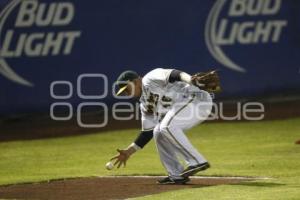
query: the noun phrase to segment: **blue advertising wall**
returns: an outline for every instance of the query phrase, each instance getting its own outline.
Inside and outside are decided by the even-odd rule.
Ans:
[[[102,99],[93,98],[88,101],[112,102],[111,87],[118,74],[127,69],[131,69],[143,74],[157,67],[175,68],[191,73],[213,69],[220,69],[223,92],[219,98],[252,97],[268,94],[279,94],[285,91],[293,91],[299,93],[300,79],[300,0],[192,0],[187,1],[179,0],[125,0],[94,0],[90,1],[68,0],[59,1],[31,0],[0,0],[1,11],[0,18],[0,115],[34,112],[48,112],[51,103],[59,101],[75,104],[82,102],[82,95],[91,95],[103,93],[104,85],[102,78],[92,76],[82,79],[81,88],[77,87],[78,77],[83,74],[102,74],[108,77],[108,96]],[[54,99],[49,92],[52,81],[65,81],[55,86],[55,95],[65,95],[65,99]],[[70,94],[70,83],[72,91]]]

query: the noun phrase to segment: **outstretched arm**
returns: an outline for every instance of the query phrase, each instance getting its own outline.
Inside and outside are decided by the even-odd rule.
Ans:
[[[117,155],[110,159],[115,161],[114,165],[118,165],[118,168],[123,165],[125,168],[126,164],[126,163],[130,156],[136,152],[137,151],[141,149],[152,139],[153,135],[153,130],[149,130],[151,131],[142,131],[138,136],[133,143],[129,145],[126,149],[117,149],[118,153]]]
[[[177,81],[181,81],[191,84],[192,79],[191,75],[188,74],[184,72],[174,69],[174,71],[173,69],[169,77],[169,82],[172,83]]]
[[[172,83],[176,81],[179,81],[186,82],[186,83],[195,85],[199,87],[204,86],[204,84],[198,83],[195,84],[191,75],[185,72],[184,72],[174,69],[171,73],[169,77],[169,82]]]

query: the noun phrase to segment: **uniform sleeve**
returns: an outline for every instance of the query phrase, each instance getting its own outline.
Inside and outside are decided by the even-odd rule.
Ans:
[[[148,131],[153,130],[157,123],[154,117],[154,115],[148,115],[142,112],[141,121],[142,127],[142,131]]]
[[[147,110],[143,104],[144,103],[140,103],[141,117],[141,119],[142,131],[146,131],[153,130],[157,123],[157,120],[155,120],[155,115],[152,113],[148,113]]]

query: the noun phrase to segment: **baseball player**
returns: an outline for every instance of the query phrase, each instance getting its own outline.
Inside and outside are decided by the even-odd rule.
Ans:
[[[205,89],[210,92],[220,90],[219,83],[219,79],[217,73],[213,71],[206,73],[199,73],[192,76],[184,72],[174,69],[169,69],[157,68],[146,74],[143,78],[133,71],[125,71],[118,77],[117,82],[119,89],[116,95],[126,95],[139,98],[140,104],[142,130],[134,142],[124,149],[117,149],[118,154],[110,160],[115,160],[114,165],[118,165],[118,169],[122,165],[126,166],[126,162],[132,154],[143,148],[153,137],[154,139],[161,162],[168,173],[168,176],[158,181],[159,184],[184,184],[190,180],[189,177],[197,173],[210,167],[208,162],[203,155],[199,153],[186,136],[184,131],[193,127],[206,119],[211,112],[212,104],[212,99],[209,93]],[[184,160],[187,166],[185,169],[180,162],[180,158]]]

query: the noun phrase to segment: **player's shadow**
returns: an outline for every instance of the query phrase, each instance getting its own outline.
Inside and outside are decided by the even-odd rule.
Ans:
[[[279,183],[267,182],[241,182],[239,183],[233,183],[229,185],[233,185],[246,186],[261,187],[276,187],[285,186],[286,184]]]
[[[192,188],[210,187],[214,186],[223,185],[236,185],[240,186],[261,187],[277,187],[284,186],[287,184],[278,183],[268,182],[264,182],[246,181],[240,181],[242,182],[234,183],[228,183],[214,184],[196,183],[189,183],[185,185],[188,186]]]

